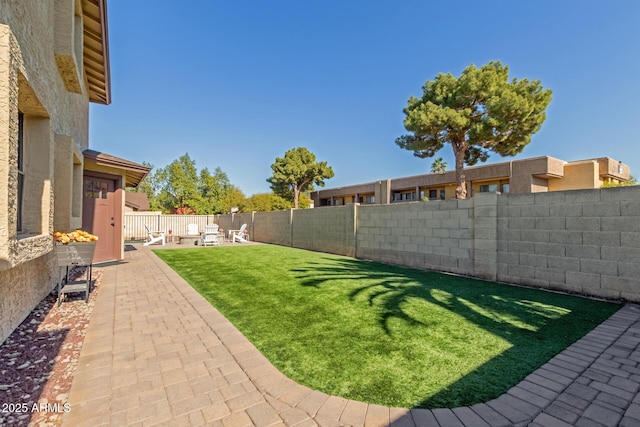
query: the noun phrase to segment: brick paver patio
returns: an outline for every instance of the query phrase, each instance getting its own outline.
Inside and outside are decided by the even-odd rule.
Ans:
[[[469,407],[427,410],[383,407],[327,395],[295,383],[276,370],[247,339],[201,296],[148,249],[140,245],[127,252],[125,262],[101,267],[104,277],[88,330],[69,398],[72,410],[64,415],[63,426],[139,425],[236,426],[469,426],[640,426],[640,305],[626,305],[609,319],[497,399]]]

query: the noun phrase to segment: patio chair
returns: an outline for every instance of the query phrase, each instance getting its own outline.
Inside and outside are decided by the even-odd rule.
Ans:
[[[243,237],[247,224],[243,224],[239,230],[231,230],[231,242],[233,243],[237,241],[240,242],[247,243],[248,241]]]
[[[195,236],[200,235],[198,224],[188,224],[187,227],[187,236]]]
[[[146,229],[148,235],[149,241],[144,243],[144,246],[146,246],[157,243],[162,243],[160,244],[165,245],[165,233],[162,231],[152,231],[147,227],[149,226],[145,225],[145,229]]]
[[[205,225],[205,230],[201,238],[201,242],[202,246],[213,245],[211,246],[219,245],[218,236],[218,228],[219,228],[218,224]]]

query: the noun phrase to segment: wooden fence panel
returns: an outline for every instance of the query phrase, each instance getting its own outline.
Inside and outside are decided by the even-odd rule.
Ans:
[[[216,215],[164,215],[157,213],[134,213],[126,212],[124,220],[124,236],[127,241],[145,240],[147,236],[145,225],[152,231],[163,231],[168,234],[171,229],[171,236],[186,236],[188,224],[197,224],[200,232],[204,231],[205,226],[209,224],[218,223]]]

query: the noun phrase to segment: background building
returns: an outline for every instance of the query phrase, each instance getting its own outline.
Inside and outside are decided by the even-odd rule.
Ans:
[[[530,193],[567,190],[600,188],[604,183],[615,183],[628,180],[630,176],[629,167],[621,162],[607,157],[569,162],[545,156],[533,158],[465,168],[467,187],[467,194],[471,197],[478,192]],[[384,204],[422,200],[426,198],[430,200],[442,200],[455,198],[456,180],[454,170],[438,174],[434,173],[394,179],[389,179],[337,188],[313,191],[310,196],[316,207],[342,205],[351,203],[374,204]]]

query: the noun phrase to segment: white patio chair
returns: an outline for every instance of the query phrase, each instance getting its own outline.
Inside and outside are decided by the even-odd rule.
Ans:
[[[188,224],[187,227],[187,236],[196,236],[200,234],[198,224]]]
[[[246,243],[249,242],[243,237],[247,224],[243,224],[239,230],[231,230],[231,242],[235,244],[236,241]]]
[[[146,246],[157,243],[162,243],[160,244],[165,245],[165,233],[162,231],[152,231],[147,227],[149,226],[145,225],[145,229],[146,229],[148,235],[149,241],[145,242],[143,246]]]
[[[219,228],[218,224],[205,225],[205,230],[201,238],[201,242],[202,246],[213,245],[211,246],[219,245],[218,236],[218,228]]]

